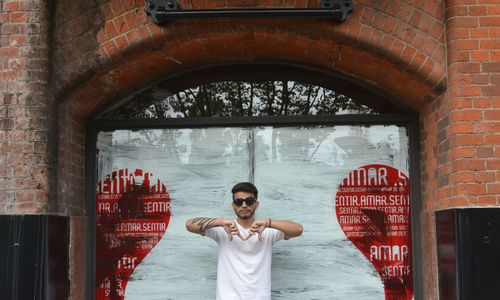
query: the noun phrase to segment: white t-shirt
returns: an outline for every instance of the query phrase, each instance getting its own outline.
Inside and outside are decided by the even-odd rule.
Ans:
[[[272,246],[278,241],[284,238],[283,232],[272,228],[266,228],[262,234],[262,240],[258,239],[257,233],[251,237],[246,241],[242,241],[238,236],[233,236],[233,241],[229,240],[227,232],[221,227],[215,227],[205,231],[205,235],[216,241],[219,245],[218,263],[217,272],[217,300],[271,300],[271,274]],[[248,232],[236,222],[240,232],[243,237],[247,236]]]

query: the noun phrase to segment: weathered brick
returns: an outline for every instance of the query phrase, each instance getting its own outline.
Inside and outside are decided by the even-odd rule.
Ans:
[[[456,184],[454,188],[454,195],[479,195],[486,194],[486,187],[484,184],[476,183],[459,183],[461,184]]]
[[[491,183],[493,184],[488,184],[486,185],[487,189],[487,192],[490,194],[496,195],[500,194],[500,184],[496,183]]]
[[[473,108],[477,108],[481,109],[486,108],[491,108],[491,99],[487,98],[475,98],[477,99],[473,99]]]
[[[489,96],[496,97],[500,96],[500,85],[496,85],[498,86],[484,86],[480,89],[482,89],[482,95],[485,96]]]
[[[477,182],[482,183],[490,183],[495,182],[495,172],[489,171],[491,172],[479,172],[476,174],[476,178]]]
[[[7,1],[9,2],[2,3],[2,6],[3,12],[9,12],[18,11],[19,9],[19,2],[17,1]]]
[[[479,25],[482,27],[499,27],[500,25],[500,16],[491,16],[486,17],[483,17],[479,18]]]
[[[475,159],[463,159],[461,160],[453,161],[451,165],[452,165],[452,170],[455,171],[465,170],[476,171],[484,170],[486,168],[486,164],[485,160]]]
[[[468,15],[471,16],[482,16],[486,15],[486,6],[469,6],[468,9]]]
[[[486,62],[482,64],[482,71],[485,72],[495,72],[500,73],[500,62]]]
[[[85,118],[125,92],[139,88],[154,78],[172,74],[184,67],[238,60],[250,62],[267,59],[316,65],[323,69],[341,73],[391,92],[417,111],[422,121],[421,128],[423,195],[421,217],[426,239],[433,236],[433,209],[453,206],[498,205],[497,187],[480,183],[493,184],[490,170],[498,170],[497,161],[500,151],[497,147],[498,115],[494,108],[500,109],[496,63],[500,60],[500,48],[497,41],[499,20],[496,0],[404,1],[359,1],[354,11],[343,24],[313,20],[222,20],[173,22],[160,29],[144,14],[144,0],[110,1],[60,1],[56,4],[53,61],[54,74],[47,74],[47,48],[35,46],[43,42],[49,26],[26,25],[38,15],[17,10],[24,9],[47,11],[38,1],[8,1],[3,3],[3,12],[14,12],[8,18],[1,12],[2,34],[11,35],[9,39],[0,36],[0,91],[23,96],[0,96],[0,103],[44,103],[45,95],[33,96],[33,91],[47,89],[46,78],[53,75],[57,95],[65,95],[59,100],[59,184],[62,208],[70,210],[78,206],[82,213],[84,180],[83,161]],[[6,174],[14,174],[17,165],[39,164],[42,169],[48,165],[46,149],[51,137],[47,135],[47,121],[40,117],[45,108],[29,109],[30,116],[23,116],[23,111],[10,108],[0,112],[0,130],[10,131],[13,144],[0,147],[22,153],[8,153],[0,164],[0,170]],[[19,212],[39,212],[45,209],[46,197],[45,182],[34,178],[18,178],[14,185],[26,190],[26,194],[4,193],[12,203],[7,209]],[[183,5],[199,9],[207,7],[282,5],[316,5],[314,1],[207,1],[183,1]],[[425,298],[434,299],[437,279],[433,272],[426,272],[429,276],[424,279]],[[435,251],[422,258],[425,270],[434,269]],[[34,192],[39,182],[43,188],[40,194]],[[21,166],[16,172],[30,177]],[[14,59],[28,57],[28,62]],[[12,116],[20,120],[6,119]],[[34,154],[29,152],[32,144]]]
[[[494,206],[498,205],[497,197],[496,196],[486,195],[479,195],[477,200],[477,204],[479,205],[486,206]]]
[[[481,120],[482,116],[482,111],[480,110],[461,110],[459,111],[455,111],[450,113],[450,118],[452,122],[465,121],[477,121]]]

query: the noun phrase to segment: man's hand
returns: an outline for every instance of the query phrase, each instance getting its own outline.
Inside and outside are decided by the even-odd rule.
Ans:
[[[259,240],[262,240],[261,234],[265,228],[266,226],[266,222],[268,221],[255,221],[250,228],[248,236],[244,237],[241,234],[235,221],[228,219],[218,219],[218,224],[223,227],[223,229],[227,232],[229,240],[233,241],[233,236],[235,235],[239,237],[242,241],[246,241],[247,240],[253,235],[257,233],[259,237]],[[263,227],[262,228],[261,223],[263,223]],[[254,228],[256,230],[251,230]]]
[[[221,221],[221,225],[227,233],[228,235],[229,240],[233,241],[233,235],[237,235],[239,237],[243,240],[236,223],[235,221],[227,219],[222,219]]]
[[[254,222],[253,223],[249,230],[249,235],[245,240],[249,239],[252,235],[257,234],[258,234],[258,239],[262,241],[263,240],[262,235],[263,231],[269,226],[269,221],[267,220],[258,220]]]
[[[237,235],[241,240],[246,240],[250,237],[244,238],[240,233],[238,227],[235,221],[228,219],[219,218],[215,218],[197,217],[199,218],[194,218],[187,220],[186,225],[187,230],[191,232],[199,234],[204,235],[206,230],[210,228],[217,227],[222,227],[228,233],[228,237],[232,242],[233,238],[233,235]]]

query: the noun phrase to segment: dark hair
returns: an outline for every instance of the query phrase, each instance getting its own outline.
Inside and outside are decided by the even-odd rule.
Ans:
[[[239,182],[241,183],[237,183],[232,189],[232,193],[233,195],[238,192],[242,192],[253,193],[257,199],[258,195],[258,191],[256,187],[252,183],[248,182]]]

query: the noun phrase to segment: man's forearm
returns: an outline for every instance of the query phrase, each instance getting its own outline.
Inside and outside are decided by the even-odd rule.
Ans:
[[[204,234],[207,229],[215,227],[222,226],[222,224],[221,219],[217,218],[197,217],[198,218],[194,218],[187,220],[186,225],[187,230],[194,233],[200,234]]]
[[[291,221],[269,219],[268,222],[271,223],[267,225],[270,226],[270,227],[281,231],[284,233],[284,238],[287,239],[297,237],[301,235],[303,231],[303,229],[302,225]]]

